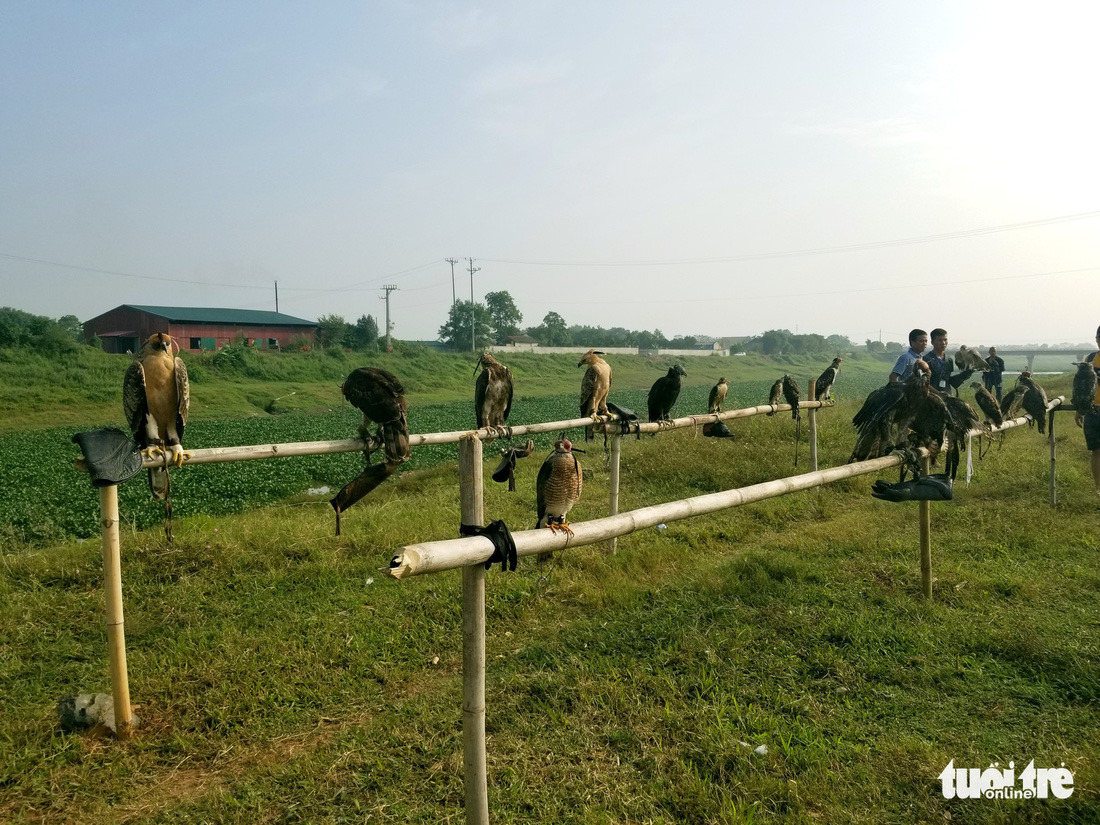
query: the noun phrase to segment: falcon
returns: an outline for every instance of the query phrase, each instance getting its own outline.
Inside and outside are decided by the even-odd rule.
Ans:
[[[336,514],[336,535],[340,535],[341,514],[370,492],[411,457],[407,419],[407,406],[404,396],[404,388],[396,377],[383,368],[362,367],[353,371],[341,386],[342,393],[364,416],[358,430],[359,437],[368,445],[364,453],[368,463],[367,468],[338,492],[330,502]],[[383,464],[370,466],[370,450],[380,444],[383,450]],[[378,425],[377,438],[371,439],[370,428],[373,423]]]
[[[648,398],[648,413],[650,422],[657,422],[669,420],[671,410],[680,393],[682,384],[681,377],[686,376],[686,372],[682,366],[678,364],[673,367],[669,368],[666,375],[656,380],[649,391]]]
[[[772,386],[770,390],[768,404],[774,407],[778,405],[781,401],[782,395],[783,379],[779,378]],[[778,410],[773,409],[773,410],[767,413],[768,416],[774,416]]]
[[[708,400],[708,413],[714,413],[721,412],[722,406],[728,391],[728,383],[726,377],[721,377],[716,385],[711,389]]]
[[[580,414],[598,420],[601,415],[608,415],[607,398],[612,380],[612,369],[601,357],[602,352],[590,349],[578,363],[578,367],[587,366],[582,382],[580,397]],[[593,427],[585,427],[585,440],[591,440],[594,436]]]
[[[165,333],[156,333],[148,338],[125,372],[123,386],[123,409],[134,439],[147,458],[163,457],[165,466],[150,469],[148,474],[150,488],[155,499],[164,501],[165,515],[165,531],[168,542],[172,541],[172,508],[168,465],[180,466],[186,456],[181,444],[189,412],[189,383],[185,363],[172,353],[173,339]]]
[[[800,420],[800,411],[799,407],[800,397],[800,388],[796,381],[788,375],[783,375],[781,387],[783,396],[787,404],[791,405],[792,419],[796,420]]]
[[[509,368],[498,361],[488,352],[484,352],[478,361],[475,371],[479,367],[483,368],[475,383],[475,413],[478,430],[487,427],[491,430],[503,429],[509,415],[513,397],[513,379]]]
[[[831,364],[818,378],[815,383],[815,399],[819,401],[824,400],[831,396],[831,388],[840,371],[841,357],[835,357]]]
[[[975,392],[975,398],[979,408],[985,416],[988,422],[996,427],[1000,427],[1004,422],[1004,417],[1000,407],[995,397],[979,382],[975,381],[969,385]]]
[[[955,353],[954,358],[956,364],[961,370],[971,369],[969,370],[987,371],[991,370],[991,366],[981,354],[978,350],[970,348],[961,344],[959,350]]]
[[[1092,408],[1096,397],[1097,387],[1097,377],[1095,369],[1089,361],[1084,361],[1077,365],[1078,369],[1073,381],[1071,403],[1076,412],[1082,415],[1087,414]]]
[[[1020,373],[1017,383],[1025,389],[1022,401],[1022,406],[1025,412],[1032,417],[1032,421],[1037,425],[1039,434],[1046,434],[1046,417],[1048,406],[1047,398],[1044,389],[1032,380],[1030,372],[1025,371]]]
[[[555,442],[553,452],[545,459],[538,473],[536,485],[537,520],[536,529],[546,527],[555,532],[561,530],[572,535],[566,516],[579,499],[583,485],[583,471],[573,451],[571,442],[564,438]],[[539,561],[545,561],[551,553],[539,554]]]

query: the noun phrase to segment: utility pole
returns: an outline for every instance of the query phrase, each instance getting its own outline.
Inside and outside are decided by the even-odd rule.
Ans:
[[[475,259],[471,258],[466,258],[469,262],[470,283],[471,293],[471,352],[476,352],[476,316],[474,300],[474,290],[473,277],[474,273],[481,270],[481,268],[473,266]]]
[[[275,287],[275,311],[277,312],[279,311],[278,288],[277,279],[274,283]]]
[[[457,302],[455,284],[455,278],[454,267],[457,262],[458,264],[458,259],[454,258],[448,258],[444,260],[451,265],[452,283],[452,308]]]
[[[386,303],[386,351],[391,353],[392,349],[391,333],[392,325],[390,318],[390,293],[398,289],[397,285],[384,285],[382,288],[386,293],[383,299]]]

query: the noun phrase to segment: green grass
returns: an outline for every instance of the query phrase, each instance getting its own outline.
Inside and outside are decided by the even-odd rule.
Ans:
[[[1048,445],[1033,430],[1018,429],[976,467],[975,482],[932,510],[934,599],[921,600],[915,507],[873,501],[867,476],[622,538],[614,557],[593,546],[560,553],[546,578],[525,558],[515,574],[488,573],[487,712],[491,816],[493,822],[861,822],[1095,822],[1100,816],[1100,572],[1100,524],[1080,433],[1068,415],[1058,417],[1058,509],[1047,506]],[[109,690],[98,541],[9,544],[0,567],[0,822],[462,822],[461,629],[457,572],[394,582],[379,571],[402,543],[457,535],[458,498],[454,464],[446,460],[393,478],[346,514],[344,536],[334,538],[328,503],[281,501],[237,514],[184,514],[168,549],[158,528],[126,530],[122,542],[131,696],[145,725],[130,744],[59,733],[52,706],[66,693]],[[622,510],[796,473],[789,416],[735,422],[733,440],[714,441],[685,430],[623,443]],[[935,778],[951,758],[959,766],[1067,764],[1077,788],[1069,801],[945,801]],[[486,481],[486,515],[523,530],[534,522],[535,458],[519,463],[516,493]],[[820,416],[821,465],[842,464],[851,448],[853,399]],[[581,459],[591,474],[574,520],[605,515],[608,491],[600,444]],[[251,463],[282,469],[296,460]],[[72,496],[94,496],[73,482]]]

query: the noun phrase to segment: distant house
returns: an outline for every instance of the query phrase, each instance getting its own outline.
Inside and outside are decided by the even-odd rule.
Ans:
[[[306,339],[312,346],[318,325],[314,322],[277,312],[220,308],[166,307],[139,305],[122,305],[84,322],[85,341],[90,342],[94,336],[99,339],[105,352],[116,353],[135,352],[148,337],[157,332],[167,333],[177,342],[181,350],[198,351],[217,349],[236,340],[243,340],[260,349],[283,349],[293,338]]]
[[[534,349],[539,347],[539,342],[535,339],[525,334],[508,336],[508,347],[523,349]]]

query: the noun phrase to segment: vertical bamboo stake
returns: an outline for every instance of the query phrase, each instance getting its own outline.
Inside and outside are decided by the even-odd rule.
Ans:
[[[609,484],[610,488],[609,515],[617,515],[619,511],[620,463],[621,457],[621,435],[613,435],[611,439],[611,460]],[[610,539],[609,548],[610,554],[615,554],[617,550],[617,536]]]
[[[919,502],[920,563],[921,567],[922,591],[924,597],[930,599],[932,595],[930,531],[930,502],[925,500]],[[922,472],[927,475],[930,471],[930,459],[925,456],[922,460]]]
[[[116,736],[122,739],[128,739],[131,732],[132,719],[127,672],[122,589],[117,485],[100,487],[102,546],[110,672]]]
[[[814,472],[818,471],[818,454],[816,408],[811,408],[808,412],[809,444],[809,451],[810,471]],[[815,402],[816,385],[815,381],[811,376],[808,386],[808,399]]]
[[[1055,429],[1055,414],[1053,409],[1048,413],[1048,434],[1050,453],[1050,505],[1052,508],[1056,507],[1056,491],[1055,480],[1056,458]]]
[[[462,568],[463,661],[463,743],[466,822],[470,825],[488,825],[487,770],[485,727],[485,569],[480,563]],[[475,435],[460,440],[459,461],[461,520],[463,524],[484,526],[482,443]]]

